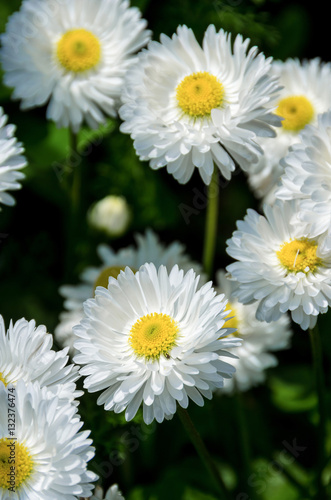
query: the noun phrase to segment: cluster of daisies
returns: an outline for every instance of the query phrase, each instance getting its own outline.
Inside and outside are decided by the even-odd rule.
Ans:
[[[303,330],[314,327],[319,314],[326,313],[331,303],[331,112],[328,88],[331,83],[331,64],[322,64],[318,59],[301,64],[295,60],[275,64],[274,73],[279,75],[283,88],[276,112],[283,116],[282,126],[274,140],[263,139],[264,158],[254,165],[248,176],[257,193],[263,200],[263,216],[253,210],[249,210],[244,220],[237,223],[238,229],[227,243],[227,253],[238,261],[229,265],[227,269],[231,277],[239,284],[235,295],[242,304],[258,302],[256,318],[269,322],[277,320],[285,313],[289,311],[294,322],[300,325]]]
[[[214,172],[229,180],[238,164],[245,172],[250,186],[263,204],[264,216],[251,209],[227,243],[227,253],[237,261],[217,271],[215,285],[206,277],[200,264],[192,261],[178,241],[165,246],[152,229],[135,236],[135,245],[117,250],[101,244],[97,250],[102,265],[84,270],[79,284],[61,286],[65,310],[53,335],[63,350],[52,351],[52,337],[44,327],[22,319],[5,330],[3,320],[0,324],[0,408],[7,408],[14,397],[16,417],[15,438],[17,466],[15,499],[42,499],[91,497],[96,476],[86,466],[95,454],[78,412],[76,382],[81,374],[88,392],[101,392],[97,403],[117,413],[124,411],[127,420],[132,420],[141,407],[145,423],[172,418],[178,405],[186,409],[190,400],[202,406],[206,397],[248,389],[264,380],[266,368],[278,364],[273,352],[288,347],[291,335],[290,318],[304,329],[313,328],[320,313],[325,313],[331,304],[331,105],[331,66],[316,59],[302,63],[296,60],[272,62],[239,35],[232,42],[230,34],[209,25],[200,46],[190,28],[181,25],[171,38],[162,34],[159,42],[153,41],[140,12],[125,0],[23,0],[20,10],[11,16],[1,40],[0,58],[4,72],[4,83],[13,89],[13,98],[20,100],[22,109],[47,105],[47,118],[77,134],[84,122],[93,129],[112,116],[120,115],[122,132],[131,135],[138,156],[154,169],[165,168],[180,184],[186,184],[197,168],[204,183],[209,185]],[[4,113],[0,107],[0,203],[10,205],[15,201],[8,191],[19,188],[27,162]],[[7,415],[0,414],[0,500],[7,498],[10,453]],[[109,200],[89,215],[98,221],[101,212],[118,219],[119,205],[110,209]],[[123,499],[116,484],[106,493],[106,499]],[[102,490],[96,490],[94,498],[103,498]],[[68,364],[69,352],[76,364]]]
[[[57,498],[73,499],[77,496],[91,496],[92,484],[98,477],[86,468],[94,453],[94,449],[91,445],[92,440],[88,438],[90,432],[80,430],[83,424],[77,410],[78,403],[77,398],[83,394],[76,387],[76,382],[79,377],[77,366],[68,363],[67,348],[57,352],[52,349],[53,337],[47,331],[45,326],[36,326],[35,322],[22,319],[9,325],[7,332],[3,320],[0,316],[0,409],[0,500],[11,498],[43,500]]]

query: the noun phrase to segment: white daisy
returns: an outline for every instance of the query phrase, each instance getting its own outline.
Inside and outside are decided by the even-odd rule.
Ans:
[[[117,413],[125,410],[126,419],[131,421],[142,404],[144,421],[148,424],[155,419],[159,422],[171,418],[176,411],[176,403],[186,409],[190,398],[198,405],[203,406],[205,397],[211,399],[213,389],[223,386],[223,377],[229,377],[235,369],[223,359],[233,357],[225,349],[238,345],[238,339],[221,338],[232,332],[222,328],[226,314],[224,296],[215,294],[210,282],[197,289],[199,279],[191,269],[186,274],[176,266],[168,274],[164,265],[157,270],[153,264],[145,264],[135,274],[128,268],[121,272],[117,279],[110,278],[108,288],[97,287],[94,299],[90,299],[84,304],[85,318],[73,329],[78,338],[74,346],[81,353],[75,356],[76,363],[85,365],[80,372],[85,377],[84,385],[89,392],[103,391],[97,402],[108,410],[113,410]]]
[[[261,156],[258,162],[250,166],[248,173],[249,183],[258,198],[262,198],[265,203],[272,204],[275,200],[275,191],[280,178],[284,171],[280,160],[287,155],[289,148],[300,141],[300,133],[307,125],[316,123],[318,114],[325,112],[331,107],[331,95],[329,90],[331,85],[331,63],[323,63],[317,58],[300,63],[297,59],[289,59],[285,62],[275,61],[272,64],[271,74],[279,78],[279,82],[283,87],[276,112],[284,118],[281,128],[275,129],[276,136],[274,139],[260,138],[257,141],[264,150],[264,156]]]
[[[74,399],[82,395],[82,391],[76,391],[76,382],[79,378],[78,367],[72,364],[68,365],[68,347],[58,352],[52,350],[53,339],[52,335],[47,333],[46,327],[42,325],[36,327],[35,320],[28,321],[23,318],[14,323],[10,322],[7,333],[2,316],[0,316],[0,381],[6,385],[11,384],[15,384],[20,380],[27,382],[38,382],[41,387],[46,387],[50,398],[56,396],[61,400],[73,402]]]
[[[0,203],[11,206],[15,204],[15,198],[6,191],[20,189],[21,185],[18,181],[23,179],[25,175],[19,171],[27,165],[26,159],[22,154],[24,150],[21,143],[19,143],[14,135],[16,129],[14,125],[7,125],[7,121],[8,117],[4,113],[3,109],[0,105]]]
[[[171,39],[161,34],[161,43],[151,41],[147,49],[140,52],[138,62],[128,71],[122,97],[123,105],[120,109],[120,115],[124,122],[121,127],[122,132],[130,133],[136,150],[141,160],[149,160],[151,168],[156,169],[167,166],[167,171],[183,184],[189,181],[196,166],[204,182],[209,185],[215,164],[227,180],[235,168],[235,160],[245,171],[263,152],[256,142],[256,136],[274,137],[275,133],[271,125],[280,125],[279,117],[271,113],[274,106],[278,87],[276,78],[268,76],[272,59],[267,59],[254,47],[248,50],[249,39],[244,40],[240,34],[236,37],[232,50],[230,35],[222,30],[216,32],[215,26],[210,25],[206,31],[201,49],[192,31],[185,26],[180,26]]]
[[[55,329],[54,333],[57,340],[61,345],[65,345],[70,347],[70,353],[74,353],[73,344],[75,340],[72,330],[73,326],[78,324],[84,315],[83,304],[85,300],[93,297],[96,286],[102,286],[107,287],[109,275],[116,278],[120,272],[127,266],[134,270],[138,270],[145,262],[153,262],[157,268],[162,264],[170,271],[175,264],[178,264],[180,268],[187,270],[193,268],[197,273],[201,273],[201,266],[197,263],[193,262],[185,253],[185,248],[180,242],[174,242],[167,246],[160,242],[158,237],[151,229],[147,229],[144,235],[138,233],[135,237],[137,245],[136,248],[130,246],[116,252],[110,247],[106,245],[98,245],[97,252],[103,264],[97,268],[91,267],[87,268],[81,275],[82,284],[74,285],[65,285],[60,288],[60,292],[65,298],[64,306],[68,310],[60,314],[60,323]]]
[[[298,206],[295,201],[281,203],[278,199],[272,207],[265,205],[265,217],[250,209],[244,220],[238,222],[238,230],[233,233],[232,239],[228,240],[227,253],[240,262],[231,263],[227,268],[232,277],[241,284],[235,294],[241,303],[246,304],[256,301],[260,301],[257,309],[256,316],[259,321],[277,321],[283,314],[290,310],[293,320],[305,330],[315,326],[318,314],[327,312],[328,307],[331,303],[331,249],[326,250],[321,244],[321,238],[311,238],[308,227],[290,222],[298,211]]]
[[[138,8],[129,8],[128,0],[23,0],[20,11],[11,16],[1,40],[2,44],[1,59],[4,71],[4,81],[7,86],[14,88],[13,98],[22,100],[22,110],[47,104],[47,118],[53,120],[60,127],[71,127],[76,133],[84,120],[93,128],[105,121],[105,115],[115,116],[119,103],[119,99],[125,73],[134,60],[133,54],[146,44],[150,37],[150,32],[145,30],[146,21],[141,19]]]
[[[231,393],[236,390],[245,391],[256,385],[265,381],[267,368],[276,366],[278,362],[276,357],[268,351],[276,351],[288,347],[291,334],[289,318],[287,314],[282,315],[278,320],[270,323],[263,321],[258,321],[256,318],[257,303],[244,305],[239,303],[234,293],[238,288],[239,284],[226,278],[224,271],[218,271],[216,276],[218,285],[217,289],[228,299],[227,310],[229,311],[228,318],[224,326],[228,328],[236,328],[235,335],[240,336],[243,340],[243,344],[232,351],[239,357],[231,362],[236,369],[236,371],[231,379],[224,380],[224,387],[219,392]]]
[[[310,234],[312,238],[324,234],[326,238],[325,243],[331,250],[331,111],[319,116],[317,126],[307,126],[301,135],[301,143],[293,147],[283,163],[285,170],[280,187],[276,191],[276,197],[285,200],[298,199],[300,209],[297,215],[299,225],[303,222],[310,224]]]
[[[87,463],[94,455],[94,448],[90,446],[92,442],[88,437],[89,431],[79,431],[83,424],[76,412],[75,407],[68,402],[60,404],[57,397],[49,399],[45,388],[41,389],[37,383],[26,384],[21,379],[15,386],[6,386],[0,382],[0,406],[3,411],[0,414],[0,500],[53,500],[57,499],[66,500],[75,500],[77,496],[90,497],[93,486],[91,482],[98,478],[95,474],[87,470]],[[9,427],[9,422],[15,422],[14,426]]]
[[[97,486],[95,489],[94,494],[91,499],[92,500],[125,500],[120,490],[119,489],[117,484],[113,484],[108,490],[106,494],[106,496],[104,496],[102,487]]]

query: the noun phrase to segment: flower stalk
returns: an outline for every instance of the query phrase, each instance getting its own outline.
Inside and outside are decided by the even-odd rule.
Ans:
[[[219,173],[217,167],[214,167],[214,171],[212,177],[211,182],[208,188],[207,207],[206,221],[204,242],[203,257],[202,261],[204,270],[209,278],[212,276],[216,246],[217,236],[218,215],[219,203],[219,182],[218,184]]]
[[[323,470],[327,460],[325,443],[326,441],[326,411],[325,388],[325,384],[323,368],[323,361],[321,340],[318,328],[316,325],[314,328],[309,330],[309,333],[311,344],[316,391],[317,392],[319,416],[318,431],[318,451],[317,474],[317,493],[316,498],[322,500],[326,498],[326,493],[324,489],[322,477]]]
[[[218,490],[220,500],[228,500],[227,491],[222,479],[217,469],[215,464],[210,455],[199,433],[193,423],[187,411],[177,404],[177,412],[180,419],[199,456],[209,473],[212,479],[215,486]]]

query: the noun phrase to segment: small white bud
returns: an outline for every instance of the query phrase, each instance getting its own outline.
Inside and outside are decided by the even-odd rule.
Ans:
[[[131,217],[130,209],[125,199],[120,196],[109,195],[94,204],[90,209],[88,213],[88,220],[91,226],[101,231],[106,232],[109,236],[116,237],[120,236],[125,232],[129,225]]]

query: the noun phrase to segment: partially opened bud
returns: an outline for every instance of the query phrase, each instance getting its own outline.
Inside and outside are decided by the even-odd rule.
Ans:
[[[97,229],[105,232],[110,236],[114,237],[121,236],[127,229],[129,225],[131,217],[130,209],[125,199],[120,196],[109,195],[99,201],[93,205],[88,214],[88,220],[91,226]]]

